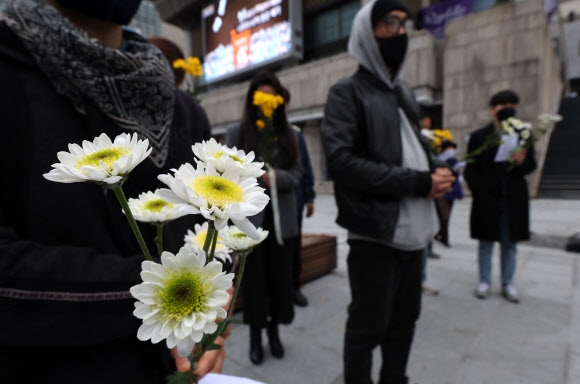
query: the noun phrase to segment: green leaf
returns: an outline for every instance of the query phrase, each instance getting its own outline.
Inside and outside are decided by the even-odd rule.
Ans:
[[[207,350],[205,351],[217,350],[221,348],[221,346],[217,344],[213,343],[207,348]]]

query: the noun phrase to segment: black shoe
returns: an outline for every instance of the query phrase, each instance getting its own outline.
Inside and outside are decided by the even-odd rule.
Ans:
[[[435,235],[434,239],[441,243],[443,245],[449,248],[450,246],[449,242],[447,237],[440,234],[436,234],[438,235]]]
[[[258,365],[262,363],[264,354],[263,352],[261,334],[261,329],[252,327],[250,327],[250,352],[249,356],[253,364]]]
[[[267,330],[269,341],[270,350],[272,355],[273,356],[280,359],[284,357],[284,349],[282,345],[279,337],[278,328],[278,324],[269,324]]]
[[[428,256],[429,258],[434,259],[440,259],[441,257],[440,255],[432,251],[429,251]]]
[[[303,295],[299,289],[296,289],[294,292],[294,304],[300,307],[305,307],[308,305],[308,301],[304,295]]]

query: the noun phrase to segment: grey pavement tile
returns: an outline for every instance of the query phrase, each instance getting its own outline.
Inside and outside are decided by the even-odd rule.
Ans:
[[[477,281],[477,241],[469,238],[469,213],[471,201],[467,198],[453,206],[451,225],[451,249],[434,242],[434,249],[442,258],[428,261],[428,280],[441,290],[437,297],[423,296],[423,305],[409,362],[410,384],[580,384],[580,285],[576,282],[580,277],[580,255],[542,246],[522,243],[519,247],[518,268],[515,282],[522,295],[522,302],[516,306],[499,296],[499,252],[496,246],[493,262],[492,293],[487,300],[477,300],[472,293]],[[304,221],[304,232],[335,234],[338,239],[338,265],[335,272],[304,285],[303,291],[311,304],[305,308],[296,308],[296,320],[290,325],[281,327],[281,338],[287,352],[284,359],[278,360],[270,356],[264,334],[265,359],[261,366],[253,366],[248,357],[248,328],[242,325],[234,325],[227,347],[228,356],[223,373],[252,378],[270,384],[342,384],[342,344],[347,307],[350,295],[346,268],[348,249],[345,231],[334,224],[335,208],[333,196],[322,195],[317,198],[315,216]],[[540,235],[567,236],[580,231],[580,222],[569,212],[580,212],[580,201],[558,200],[531,200],[532,230]],[[376,380],[380,367],[380,353],[378,349],[374,353],[373,373]]]
[[[452,377],[444,382],[451,384],[553,384],[560,383],[562,380],[544,381],[537,380],[528,377],[522,376],[515,372],[510,371],[498,366],[494,363],[478,361],[466,358]]]

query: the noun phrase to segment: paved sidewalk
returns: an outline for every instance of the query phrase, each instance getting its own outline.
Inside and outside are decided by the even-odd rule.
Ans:
[[[456,203],[453,209],[450,230],[452,248],[444,248],[436,244],[434,250],[443,256],[438,260],[430,259],[428,265],[429,281],[441,290],[439,297],[424,296],[421,316],[418,325],[409,366],[411,383],[426,384],[580,384],[580,288],[578,284],[580,254],[568,253],[560,249],[537,246],[538,242],[520,244],[516,282],[522,296],[522,302],[517,305],[506,302],[499,293],[498,249],[494,260],[492,295],[486,300],[478,300],[471,294],[476,284],[476,242],[470,239],[468,233],[470,200],[466,199]],[[287,354],[281,361],[270,356],[264,333],[265,358],[261,365],[255,367],[248,358],[249,339],[247,326],[234,325],[227,347],[228,357],[222,373],[250,378],[270,384],[342,384],[342,342],[349,292],[345,261],[348,251],[346,232],[334,224],[336,210],[333,195],[322,195],[317,198],[315,216],[304,221],[305,232],[333,234],[338,237],[338,265],[335,271],[306,285],[303,290],[311,304],[305,308],[296,308],[296,317],[291,325],[281,327],[281,338]],[[580,200],[532,200],[531,205],[532,232],[538,236],[568,237],[580,231]],[[377,351],[374,373],[378,374],[380,358]]]

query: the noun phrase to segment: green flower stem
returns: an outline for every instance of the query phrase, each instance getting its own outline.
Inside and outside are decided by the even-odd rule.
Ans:
[[[157,227],[157,233],[155,239],[155,241],[157,248],[158,253],[160,257],[163,251],[163,230],[164,224],[158,224]]]
[[[246,258],[249,253],[250,252],[246,252],[244,253],[240,253],[240,265],[239,269],[238,274],[236,277],[236,282],[232,299],[229,306],[227,313],[227,318],[230,318],[231,314],[232,314],[235,303],[237,296],[241,283],[243,276],[245,268],[246,260]]]
[[[216,246],[217,245],[218,231],[216,230],[214,230],[211,247],[210,257],[209,261],[212,261],[214,258]]]
[[[153,260],[146,245],[142,235],[129,207],[126,197],[123,191],[121,186],[120,186],[113,189],[116,196],[119,201],[132,229],[137,240],[146,259],[151,261]]]
[[[215,225],[213,221],[209,221],[208,224],[208,229],[203,248],[204,252],[205,250],[207,262],[212,261],[214,257],[215,247],[212,251],[212,245],[214,242],[214,235],[217,241],[217,232],[219,232],[215,229]]]

